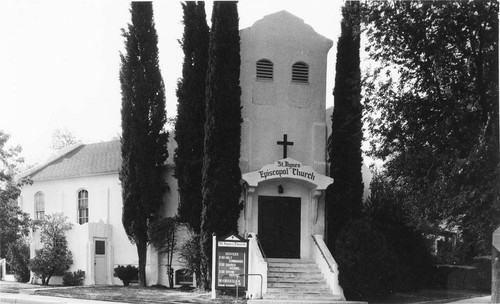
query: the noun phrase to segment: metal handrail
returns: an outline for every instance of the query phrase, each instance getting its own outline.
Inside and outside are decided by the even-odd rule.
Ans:
[[[335,272],[332,265],[329,264],[331,263],[329,263],[327,258],[325,254],[319,245],[317,241],[314,237],[315,236],[312,236],[313,240],[316,245],[318,249],[322,255],[329,268],[332,273],[336,273]]]
[[[261,244],[257,234],[256,233],[255,237],[260,251],[263,257],[265,262],[267,263],[268,261]]]

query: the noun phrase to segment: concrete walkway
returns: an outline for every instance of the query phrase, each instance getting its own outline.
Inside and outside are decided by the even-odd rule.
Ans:
[[[449,303],[457,303],[466,304],[487,303],[491,303],[491,296],[485,296],[483,297],[476,297],[462,300],[450,302],[446,302]]]
[[[92,300],[87,300],[67,298],[55,297],[45,296],[26,294],[0,293],[0,304],[9,303],[37,304],[100,304],[111,304],[109,303],[118,304],[128,304],[121,302],[111,302]]]

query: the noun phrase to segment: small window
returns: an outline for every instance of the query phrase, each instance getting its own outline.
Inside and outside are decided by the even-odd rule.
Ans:
[[[105,241],[100,240],[96,240],[95,243],[95,254],[102,255],[106,254],[105,253]]]
[[[296,62],[292,67],[292,82],[307,83],[308,83],[309,66],[306,63],[302,62]]]
[[[35,218],[36,220],[40,220],[44,219],[45,207],[45,200],[44,193],[42,192],[37,192],[35,195]]]
[[[175,284],[178,285],[193,285],[193,274],[187,269],[180,269],[176,271],[175,272]]]
[[[257,79],[266,80],[272,80],[273,78],[273,63],[270,61],[266,59],[262,59],[256,62],[256,77]]]
[[[80,190],[78,193],[78,222],[79,224],[83,224],[88,222],[88,191],[86,190]]]

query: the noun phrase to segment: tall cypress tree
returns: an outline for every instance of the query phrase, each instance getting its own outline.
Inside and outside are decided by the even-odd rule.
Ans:
[[[342,9],[341,35],[338,42],[334,96],[334,110],[332,116],[332,132],[328,144],[328,153],[330,164],[330,175],[334,180],[334,184],[327,190],[327,225],[328,245],[333,252],[337,234],[347,222],[360,216],[362,205],[363,186],[361,169],[362,163],[361,147],[362,141],[362,112],[360,88],[360,59],[359,55],[360,41],[360,11],[359,2],[349,0]]]
[[[142,287],[146,285],[145,269],[147,252],[148,236],[148,226],[157,218],[157,212],[162,204],[162,197],[167,185],[162,177],[164,172],[165,164],[168,154],[167,150],[168,134],[164,129],[166,121],[165,98],[164,85],[160,71],[158,58],[157,35],[154,24],[152,2],[132,2],[131,7],[132,23],[128,25],[128,31],[124,31],[126,54],[121,54],[121,65],[120,78],[122,94],[122,137],[121,141],[122,167],[120,173],[120,180],[122,184],[122,195],[123,203],[122,222],[130,241],[136,245],[138,254],[139,266],[139,282]]]
[[[212,232],[220,236],[232,232],[237,232],[237,223],[241,209],[239,202],[241,191],[240,181],[241,173],[239,166],[241,134],[241,89],[239,85],[240,67],[240,39],[238,27],[237,1],[215,1],[213,6],[212,19],[212,26],[210,36],[209,57],[206,94],[206,111],[204,155],[202,184],[203,206],[201,228],[201,241],[204,261],[210,266]]]
[[[177,93],[178,100],[177,117],[175,128],[175,139],[178,145],[174,158],[176,167],[175,174],[178,181],[180,200],[178,212],[181,221],[187,223],[195,233],[200,233],[202,204],[201,185],[204,149],[205,101],[205,80],[207,73],[208,60],[209,30],[206,19],[204,2],[188,1],[182,5],[184,13],[184,31],[182,43],[182,48],[184,53],[183,76],[178,84]]]

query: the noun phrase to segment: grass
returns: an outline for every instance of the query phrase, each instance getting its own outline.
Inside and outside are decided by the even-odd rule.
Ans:
[[[202,291],[198,290],[184,291],[177,289],[172,290],[163,288],[153,287],[140,287],[136,285],[126,286],[86,286],[74,287],[52,286],[44,286],[21,283],[0,281],[0,292],[9,293],[19,293],[21,289],[37,289],[35,295],[41,295],[68,298],[85,299],[115,302],[134,303],[181,303],[204,304],[208,303],[227,304],[243,304],[247,302],[244,299],[236,300],[234,296],[224,295],[217,296],[217,299],[212,300],[209,292]],[[453,300],[464,299],[476,296],[484,296],[487,294],[475,292],[444,290],[422,290],[417,292],[397,293],[384,300],[368,301],[372,304],[378,303],[383,304],[431,302],[442,303]]]
[[[222,295],[213,301],[209,292],[196,290],[187,291],[183,291],[176,289],[163,289],[151,287],[127,286],[92,286],[90,287],[74,287],[40,290],[36,292],[36,295],[43,295],[59,297],[93,300],[130,303],[194,303],[198,304],[211,303],[227,304],[232,303],[246,303],[246,301],[241,299],[237,301],[234,296],[228,296]]]

